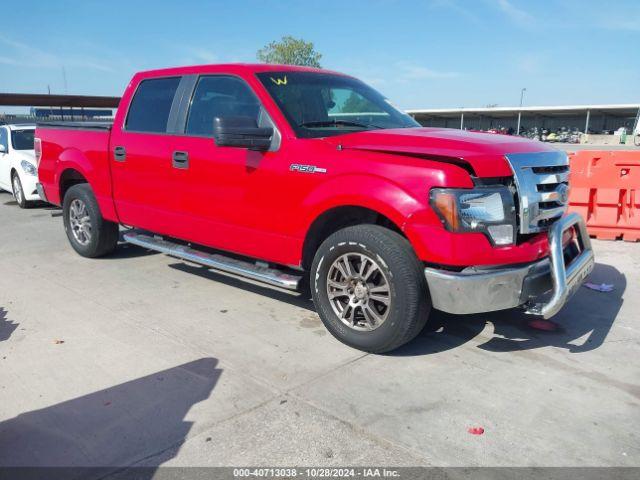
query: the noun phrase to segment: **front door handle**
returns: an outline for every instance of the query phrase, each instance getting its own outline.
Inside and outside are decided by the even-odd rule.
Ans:
[[[185,169],[189,168],[189,163],[188,152],[180,151],[174,151],[172,155],[172,164],[174,168]]]
[[[124,162],[126,159],[126,150],[124,147],[120,146],[116,146],[114,149],[114,160],[120,162]]]

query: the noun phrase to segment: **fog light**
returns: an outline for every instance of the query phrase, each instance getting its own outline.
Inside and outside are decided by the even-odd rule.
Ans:
[[[505,245],[513,243],[513,225],[489,225],[487,229],[493,240],[496,245]]]

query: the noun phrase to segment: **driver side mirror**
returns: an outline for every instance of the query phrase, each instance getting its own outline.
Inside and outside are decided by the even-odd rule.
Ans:
[[[4,154],[7,153],[7,147],[4,145],[0,144],[0,154]]]
[[[267,127],[266,128],[258,127],[256,120],[252,117],[240,116],[227,116],[223,117],[215,117],[213,121],[213,133],[216,145],[221,146],[236,147],[259,151],[267,151],[270,147],[273,134],[273,128]]]

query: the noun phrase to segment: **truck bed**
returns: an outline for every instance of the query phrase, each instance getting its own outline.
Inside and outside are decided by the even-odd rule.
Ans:
[[[81,121],[77,122],[55,121],[47,121],[43,122],[37,122],[36,124],[38,128],[74,129],[101,130],[111,130],[114,121]]]

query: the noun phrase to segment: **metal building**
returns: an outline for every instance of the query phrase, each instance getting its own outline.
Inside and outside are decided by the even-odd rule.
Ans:
[[[533,128],[555,130],[562,128],[588,133],[600,134],[612,133],[622,127],[626,127],[628,132],[637,131],[640,112],[640,104],[615,104],[609,105],[546,106],[518,107],[459,108],[453,109],[411,109],[406,111],[424,126],[430,126],[476,130],[488,130],[496,128],[512,129],[513,132],[529,130]]]

